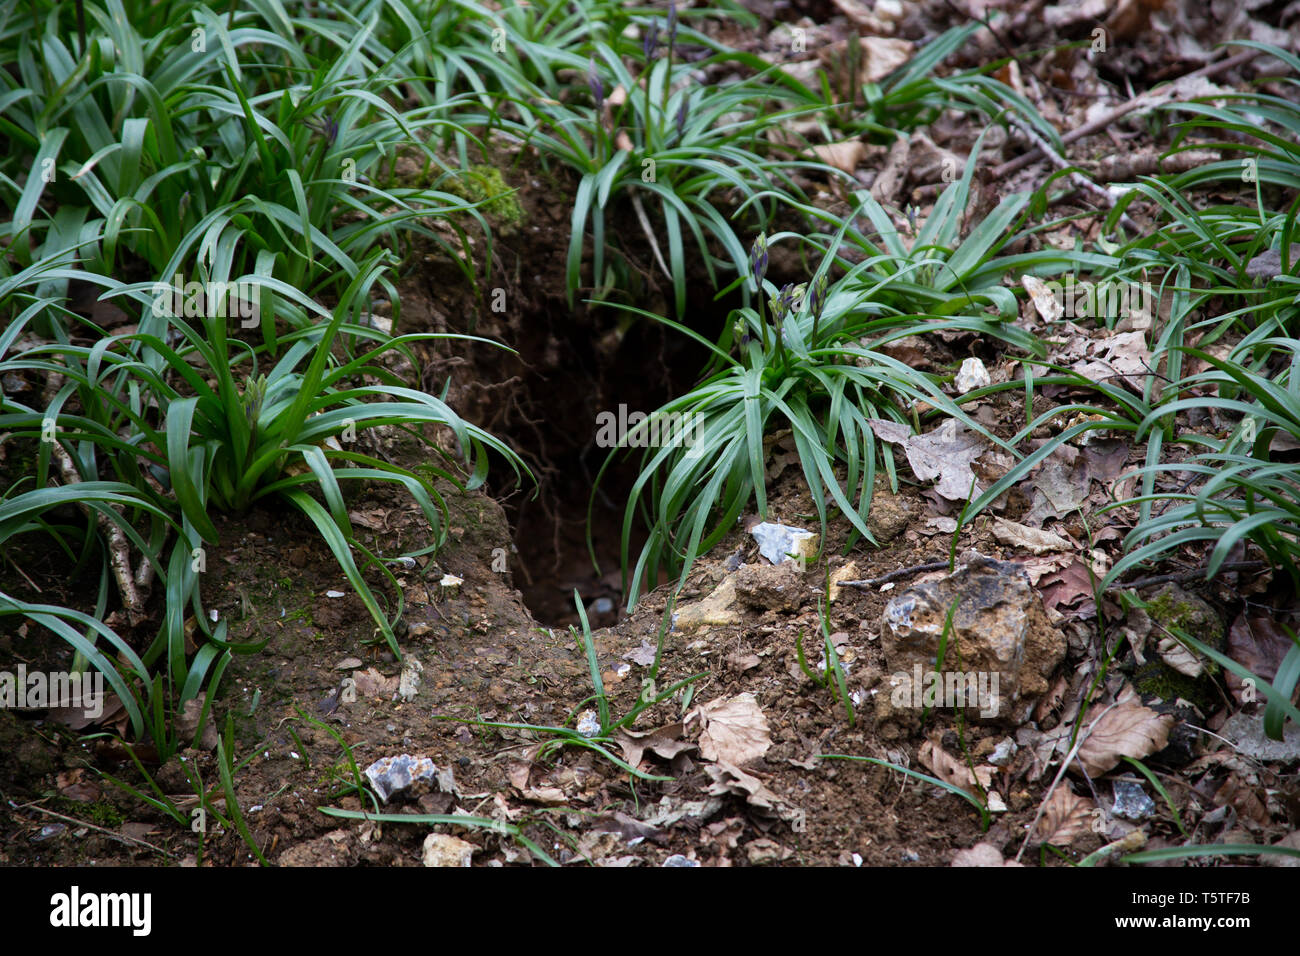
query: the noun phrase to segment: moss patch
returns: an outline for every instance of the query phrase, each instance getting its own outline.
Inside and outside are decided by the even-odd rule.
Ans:
[[[1224,646],[1225,630],[1224,623],[1216,612],[1203,600],[1169,583],[1148,599],[1146,611],[1153,623],[1170,631],[1180,631],[1218,650],[1222,650]]]
[[[480,211],[499,225],[501,233],[508,234],[517,229],[523,218],[523,209],[500,170],[490,165],[479,164],[462,171],[446,183],[445,190],[470,202],[481,203]]]
[[[1173,669],[1159,660],[1151,660],[1137,668],[1133,674],[1133,685],[1145,699],[1152,697],[1171,703],[1180,698],[1192,704],[1204,713],[1213,710],[1217,699],[1212,679],[1206,675],[1194,679]]]

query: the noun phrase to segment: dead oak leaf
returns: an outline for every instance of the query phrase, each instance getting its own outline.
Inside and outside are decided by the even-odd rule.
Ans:
[[[704,765],[705,771],[713,781],[706,792],[711,795],[717,796],[732,794],[744,797],[749,805],[759,809],[777,812],[782,805],[781,799],[766,786],[759,778],[725,762]]]
[[[752,693],[747,692],[730,698],[723,698],[700,706],[686,719],[699,718],[702,728],[699,740],[700,753],[707,760],[741,766],[762,757],[772,745],[769,726]]]
[[[671,760],[680,753],[697,748],[695,743],[682,739],[684,731],[684,722],[679,722],[649,731],[643,732],[620,729],[616,741],[622,750],[624,759],[631,767],[639,767],[645,751],[648,750],[667,760]]]
[[[1273,681],[1281,664],[1292,645],[1292,641],[1270,614],[1246,614],[1243,610],[1230,626],[1227,641],[1227,655],[1263,680]],[[1240,704],[1247,696],[1244,683],[1235,673],[1229,672],[1226,677],[1229,688]]]
[[[1089,776],[1097,777],[1114,768],[1124,756],[1139,760],[1164,748],[1174,721],[1173,715],[1159,713],[1137,703],[1128,702],[1118,704],[1104,712],[1090,728],[1085,728],[1086,737],[1079,746],[1076,756]]]
[[[356,671],[353,675],[356,692],[363,697],[377,697],[389,699],[398,692],[400,681],[399,676],[386,677],[373,666],[364,671]]]
[[[993,768],[989,766],[977,766],[974,771],[961,760],[949,754],[933,739],[929,739],[918,749],[917,760],[934,774],[939,780],[975,795],[981,787],[985,792],[991,787]]]
[[[1071,542],[1059,535],[1039,528],[1033,528],[999,517],[994,517],[993,534],[998,541],[1009,546],[1022,549],[1034,555],[1074,550]]]
[[[816,159],[852,176],[865,157],[867,152],[865,145],[857,140],[844,141],[813,146],[811,152]]]
[[[1058,846],[1067,846],[1080,836],[1089,832],[1093,816],[1093,802],[1075,794],[1064,785],[1053,791],[1046,802],[1037,827],[1038,835],[1042,843]]]
[[[956,868],[971,867],[1020,867],[1024,864],[1004,858],[997,846],[987,842],[982,842],[970,848],[956,851],[949,866]]]
[[[883,441],[902,445],[912,470],[919,480],[926,481],[937,478],[936,491],[944,498],[954,501],[965,501],[982,493],[970,465],[988,450],[985,441],[951,417],[924,435],[913,435],[907,425],[880,419],[869,419],[868,423],[877,437]]]

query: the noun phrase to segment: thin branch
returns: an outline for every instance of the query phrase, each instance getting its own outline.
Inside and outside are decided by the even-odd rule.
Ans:
[[[1052,794],[1061,781],[1082,745],[1105,714],[1118,705],[1117,701],[1107,706],[1088,726],[1084,731],[1080,733],[1069,753],[1063,761],[1059,770],[1045,794],[1036,814],[1028,828],[1020,849],[1016,856],[1014,861],[1019,862],[1030,842],[1045,811]]]
[[[175,855],[168,851],[151,843],[121,834],[81,819],[65,815],[45,808],[33,803],[21,805],[18,809],[31,809],[77,825],[86,827],[102,834],[109,838],[128,845],[134,845],[147,848],[163,855],[174,859]]]
[[[1111,192],[1088,179],[1076,170],[1070,168],[1070,163],[1053,149],[1054,148],[1029,125],[1013,115],[1008,114],[1008,120],[1046,156],[1057,169],[1067,170],[1068,179],[1078,188],[1095,196],[1109,208],[1113,209],[1117,200]],[[1126,213],[1121,213],[1120,222],[1127,228],[1137,231],[1138,227]]]
[[[837,587],[843,587],[870,588],[916,574],[946,569],[950,566],[947,560],[925,563],[899,569],[874,578],[858,580],[837,582]]]
[[[1206,66],[1185,75],[1167,85],[1162,85],[1142,93],[1102,116],[1062,135],[1061,142],[1065,145],[1105,130],[1114,124],[1118,119],[1139,108],[1155,105],[1153,101],[1168,99],[1173,86],[1183,80],[1200,77],[1209,78],[1228,71],[1257,57],[1262,51],[1251,49]],[[1036,144],[1033,149],[995,168],[991,175],[996,180],[1002,180],[1039,159],[1040,150]]]
[[[1209,580],[1207,568],[1203,567],[1192,571],[1156,575],[1137,579],[1128,583],[1116,582],[1110,585],[1107,590],[1123,589],[1139,589],[1153,585],[1165,583],[1176,583],[1201,579]],[[1222,564],[1217,573],[1264,570],[1270,566],[1265,561],[1248,561]]]
[[[129,541],[119,525],[110,519],[101,511],[83,502],[80,507],[88,517],[92,517],[105,536],[111,566],[128,619],[133,626],[140,623],[145,617],[145,596],[139,588],[131,566]],[[71,486],[81,483],[81,478],[70,455],[57,439],[50,443],[52,456],[56,460],[63,485]],[[108,505],[120,514],[120,506]],[[142,585],[147,586],[147,580]]]

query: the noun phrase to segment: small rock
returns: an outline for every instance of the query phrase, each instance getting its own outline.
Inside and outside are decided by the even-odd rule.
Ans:
[[[817,534],[806,530],[780,524],[761,522],[753,527],[750,532],[759,544],[761,554],[775,565],[790,561],[807,561],[812,559],[817,551]]]
[[[749,863],[756,866],[780,861],[790,857],[790,851],[774,841],[767,838],[759,838],[749,842],[745,847],[746,852]]]
[[[802,577],[798,565],[790,563],[775,565],[758,564],[742,566],[734,575],[736,594],[743,603],[755,608],[788,611],[797,610],[803,602],[805,595]]]
[[[428,757],[402,754],[397,756],[382,758],[377,760],[365,769],[364,773],[376,794],[386,803],[393,794],[423,783],[432,784],[437,780],[437,768]]]
[[[1282,274],[1282,259],[1280,250],[1274,250],[1270,249],[1260,253],[1250,260],[1245,270],[1246,276],[1255,282],[1265,284]]]
[[[736,606],[736,580],[734,576],[727,576],[711,594],[704,599],[681,606],[674,615],[673,622],[674,629],[689,633],[704,627],[724,626],[738,624],[740,620],[740,614]]]
[[[470,867],[472,856],[477,847],[471,843],[450,835],[434,833],[426,836],[422,849],[422,862],[425,867]]]
[[[867,520],[867,527],[880,544],[890,541],[906,530],[912,519],[912,513],[907,509],[903,497],[877,491],[873,493]]]
[[[1034,698],[1048,690],[1048,680],[1064,657],[1067,645],[1061,634],[1049,624],[1040,599],[1020,565],[975,556],[946,578],[917,585],[888,601],[881,621],[882,650],[893,677],[891,694],[895,708],[910,705],[918,711],[937,693],[933,706],[949,709],[963,703],[970,715],[986,721],[1024,721]],[[947,642],[942,674],[935,671],[938,652],[949,610],[958,601]]]
[[[1114,800],[1111,812],[1116,816],[1134,821],[1139,821],[1148,817],[1156,811],[1155,803],[1144,791],[1139,783],[1117,779],[1112,782]]]
[[[971,357],[964,360],[954,380],[954,384],[959,394],[965,394],[976,389],[985,387],[991,384],[991,379],[987,370],[981,360],[975,357]]]
[[[1018,752],[1018,747],[1014,740],[1008,737],[999,742],[988,757],[988,763],[998,767],[1004,767],[1010,765]]]

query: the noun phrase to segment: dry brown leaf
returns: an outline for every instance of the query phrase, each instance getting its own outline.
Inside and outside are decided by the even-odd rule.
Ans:
[[[889,152],[870,189],[873,198],[882,203],[892,203],[906,176],[910,151],[910,143],[906,137],[899,137],[891,147]]]
[[[1029,294],[1030,299],[1039,315],[1049,324],[1057,322],[1062,316],[1064,312],[1064,307],[1043,280],[1027,275],[1020,279],[1023,286]]]
[[[1074,556],[1068,565],[1058,571],[1043,575],[1038,584],[1045,606],[1063,615],[1070,614],[1077,617],[1091,617],[1095,612],[1094,580],[1085,562]]]
[[[529,761],[518,761],[511,764],[508,769],[508,779],[511,785],[521,792],[528,787],[533,764]]]
[[[1138,393],[1142,390],[1145,378],[1150,374],[1152,355],[1146,344],[1145,331],[1134,331],[1115,334],[1094,344],[1095,359],[1075,363],[1071,370],[1094,381],[1117,381]]]
[[[1057,534],[1040,529],[1031,528],[996,516],[994,521],[993,530],[994,535],[1001,543],[1026,550],[1035,555],[1072,550],[1073,546],[1071,542]]]
[[[355,671],[353,676],[357,693],[365,697],[379,697],[388,699],[397,693],[400,683],[399,676],[385,677],[376,668],[371,667],[364,671]]]
[[[973,794],[977,793],[976,780],[984,790],[988,790],[992,782],[993,767],[987,766],[977,766],[974,772],[961,760],[947,753],[935,739],[929,739],[918,749],[917,760],[939,779],[951,785],[967,791]]]
[[[1078,449],[1070,445],[1062,445],[1057,447],[1032,477],[1028,485],[1032,490],[1032,508],[1021,517],[1021,523],[1029,527],[1040,527],[1046,519],[1063,516],[1075,511],[1087,500],[1092,478],[1086,458],[1080,455]]]
[[[904,39],[873,36],[859,37],[862,55],[861,79],[870,82],[877,82],[884,79],[895,70],[909,61],[915,45],[910,41]]]
[[[666,759],[671,760],[680,753],[697,748],[695,743],[682,739],[685,725],[681,721],[646,732],[640,732],[620,729],[616,740],[622,750],[625,761],[632,767],[638,767],[646,750],[651,751]]]
[[[562,789],[554,786],[541,786],[520,791],[523,799],[549,806],[561,806],[567,804],[568,798]]]
[[[771,746],[769,726],[752,693],[746,692],[731,698],[723,698],[697,707],[692,716],[700,718],[702,728],[699,740],[700,751],[705,759],[722,763],[742,766],[763,756]]]
[[[372,508],[365,510],[354,510],[349,512],[349,518],[353,524],[375,531],[383,531],[387,529],[388,517],[391,512],[390,509]]]
[[[715,764],[708,764],[704,766],[705,771],[713,781],[707,791],[711,795],[735,794],[744,797],[750,805],[757,808],[776,811],[781,805],[781,799],[766,787],[760,779],[729,763],[720,762]]]
[[[981,842],[970,848],[957,851],[954,855],[950,866],[955,868],[964,867],[1022,867],[1021,863],[1011,860],[1004,859],[1001,851],[995,845],[985,842]]]
[[[1293,868],[1300,867],[1300,858],[1291,855],[1271,854],[1264,854],[1261,858],[1262,863],[1269,866]],[[1300,851],[1300,830],[1295,830],[1275,843],[1273,847],[1280,847]]]
[[[1037,831],[1041,842],[1063,847],[1069,845],[1077,838],[1090,830],[1094,805],[1092,801],[1074,794],[1065,786],[1059,786],[1052,793],[1046,802],[1043,813],[1038,822]]]
[[[199,693],[196,697],[186,701],[182,708],[182,712],[175,717],[175,727],[179,739],[188,744],[193,738],[198,729],[206,697],[206,691]],[[210,750],[217,748],[218,734],[214,720],[208,719],[204,724],[199,745],[201,749]]]
[[[1168,742],[1168,736],[1174,722],[1172,715],[1158,713],[1140,704],[1130,702],[1116,705],[1103,713],[1090,728],[1083,728],[1087,735],[1079,747],[1077,757],[1088,775],[1096,778],[1114,768],[1124,756],[1139,760],[1164,748]]]
[[[1245,779],[1238,773],[1232,773],[1213,796],[1215,803],[1220,806],[1232,806],[1241,818],[1263,825],[1269,823],[1270,815],[1265,802],[1267,796],[1264,788]]]
[[[74,730],[82,730],[91,726],[113,727],[120,736],[125,736],[129,716],[117,693],[104,691],[101,705],[93,692],[82,701],[82,706],[68,707],[53,707],[48,710],[48,719],[65,725]],[[90,716],[90,711],[101,710],[98,716]]]
[[[850,175],[854,173],[867,152],[865,145],[856,139],[814,146],[811,150],[818,160],[825,163]]]
[[[877,437],[883,441],[902,444],[910,465],[917,478],[923,481],[938,478],[936,489],[941,496],[952,501],[965,501],[978,495],[982,492],[970,465],[987,450],[987,443],[975,433],[967,430],[958,420],[949,418],[925,435],[913,435],[906,425],[879,419],[868,419],[869,423]]]
[[[1247,615],[1243,611],[1233,622],[1229,629],[1227,640],[1227,655],[1259,678],[1271,682],[1292,643],[1289,637],[1279,626],[1271,614],[1264,613]],[[1239,703],[1259,700],[1260,694],[1258,687],[1253,687],[1247,694],[1242,679],[1230,671],[1226,676],[1229,688]]]
[[[1158,642],[1157,649],[1160,656],[1164,663],[1176,671],[1192,678],[1197,678],[1205,671],[1205,665],[1201,658],[1174,637],[1164,637]]]

